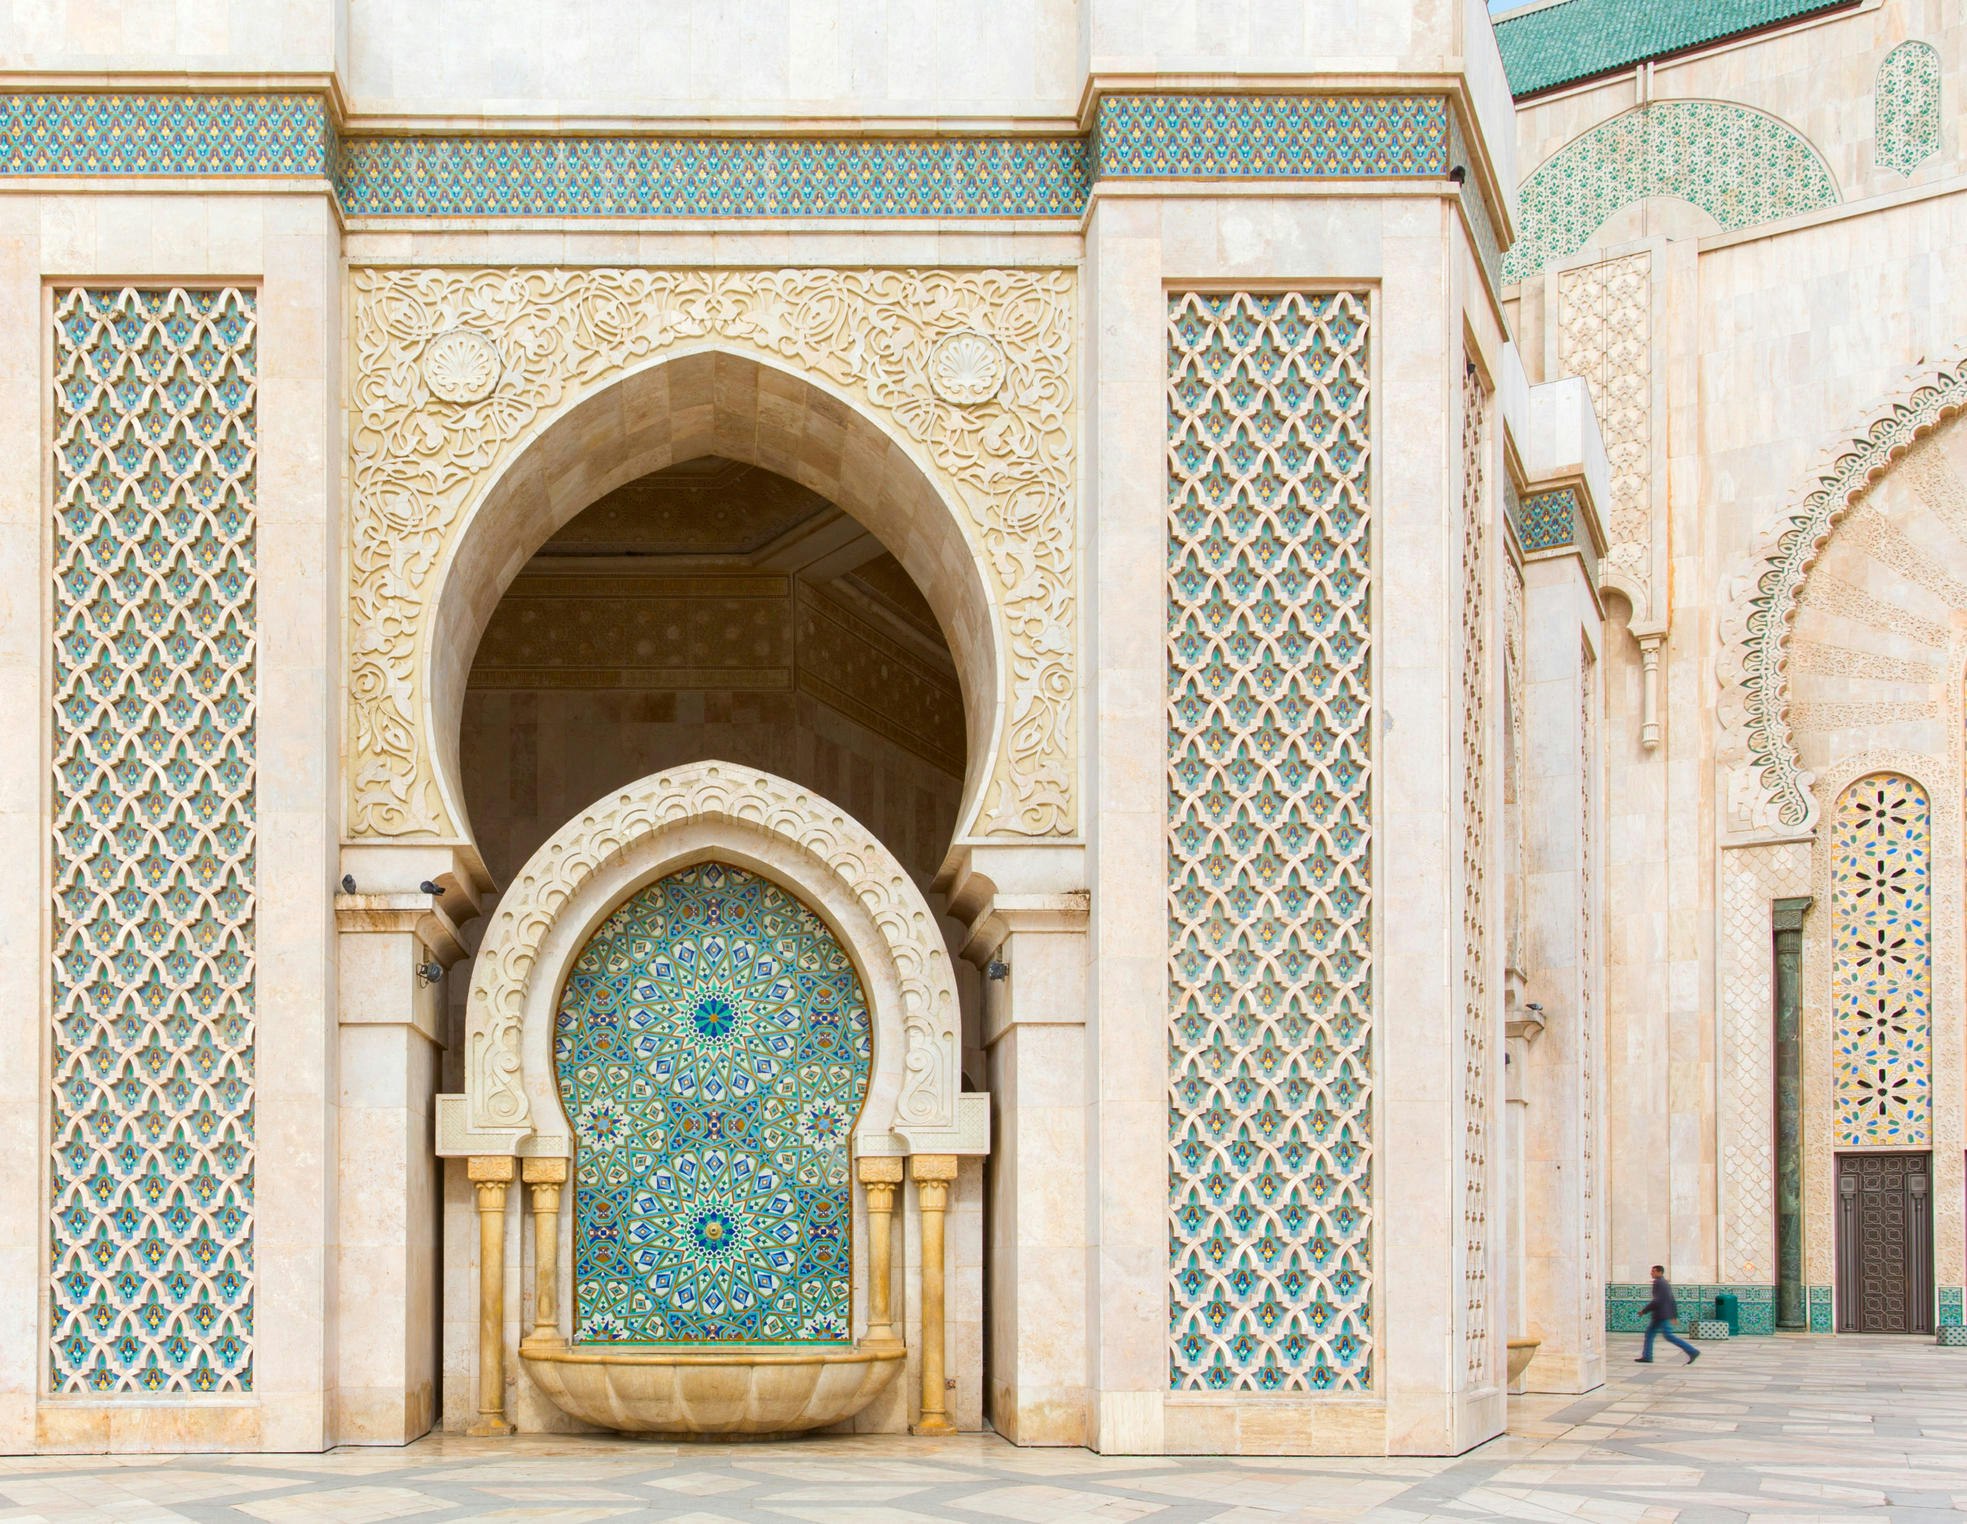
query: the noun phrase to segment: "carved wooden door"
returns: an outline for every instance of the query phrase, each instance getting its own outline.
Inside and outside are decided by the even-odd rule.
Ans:
[[[1929,1333],[1933,1331],[1931,1172],[1927,1153],[1866,1152],[1838,1156],[1838,1330],[1857,1333]]]

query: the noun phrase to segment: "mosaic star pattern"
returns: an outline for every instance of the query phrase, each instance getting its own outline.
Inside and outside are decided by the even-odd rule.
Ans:
[[[252,292],[70,288],[54,294],[53,933],[49,1379],[55,1393],[154,1394],[238,1392],[252,1389],[256,808],[256,313]]]
[[[711,861],[670,875],[632,896],[602,923],[576,961],[557,1016],[556,1053],[560,1091],[577,1143],[574,1183],[576,1340],[585,1343],[841,1343],[851,1339],[849,1147],[868,1084],[872,1038],[868,1005],[848,956],[814,912],[778,885],[740,868]]]
[[[1931,813],[1925,790],[1902,775],[1881,773],[1858,779],[1840,796],[1832,825],[1832,988],[1834,1060],[1834,1129],[1838,1146],[1916,1148],[1930,1145],[1932,935],[1931,930]]]
[[[1371,1387],[1370,885],[1368,309],[1359,294],[1175,294],[1169,308],[1168,736],[1171,1143],[1171,1385],[1178,1390],[1355,1392]]]

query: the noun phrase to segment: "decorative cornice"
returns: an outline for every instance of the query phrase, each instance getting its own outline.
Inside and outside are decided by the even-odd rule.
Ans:
[[[1085,132],[712,133],[377,131],[343,125],[329,91],[59,91],[0,93],[0,176],[299,177],[326,182],[348,216],[653,217],[1078,217],[1101,179],[1425,179],[1447,176],[1462,151],[1457,106],[1448,92],[1132,91],[1100,95]],[[1487,229],[1488,211],[1469,213]]]

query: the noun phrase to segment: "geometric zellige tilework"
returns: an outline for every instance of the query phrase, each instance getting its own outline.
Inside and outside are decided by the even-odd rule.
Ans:
[[[237,1393],[252,1388],[255,959],[256,303],[248,290],[74,289],[57,291],[54,310],[53,889],[50,1379],[56,1393]]]
[[[1930,1144],[1932,960],[1931,953],[1931,813],[1925,790],[1901,774],[1877,773],[1856,780],[1840,796],[1832,827],[1832,998],[1834,1022],[1834,1127],[1837,1146],[1919,1148]]]
[[[1370,894],[1368,309],[1360,294],[1173,294],[1168,329],[1168,885],[1170,960],[1171,1386],[1175,1389],[1280,1393],[1367,1391],[1371,1386]]]
[[[709,861],[668,875],[628,898],[597,928],[575,962],[556,1019],[556,1060],[560,1093],[576,1137],[574,1265],[579,1343],[843,1343],[851,1338],[849,1148],[870,1076],[872,1023],[853,963],[820,917],[781,886],[737,866]]]

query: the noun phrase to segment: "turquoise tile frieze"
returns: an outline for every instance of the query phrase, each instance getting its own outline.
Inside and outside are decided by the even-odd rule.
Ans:
[[[1938,1291],[1938,1321],[1941,1326],[1960,1326],[1967,1323],[1967,1309],[1963,1305],[1963,1299],[1967,1294],[1961,1286],[1941,1286]]]
[[[1168,304],[1167,695],[1171,1386],[1174,1390],[1267,1393],[1365,1392],[1372,1390],[1372,942],[1370,686],[1370,361],[1367,298],[1348,293],[1174,293]]]
[[[449,136],[347,139],[337,189],[349,215],[541,216],[848,217],[1077,216],[1090,190],[1085,140],[1078,138],[654,138]]]
[[[1519,524],[1523,548],[1527,553],[1570,546],[1578,537],[1579,506],[1575,491],[1567,487],[1530,495],[1521,500]]]
[[[1683,1325],[1717,1317],[1716,1298],[1725,1291],[1738,1299],[1739,1332],[1742,1337],[1775,1334],[1775,1287],[1767,1285],[1708,1283],[1675,1284],[1675,1294]],[[1649,1283],[1609,1283],[1605,1290],[1607,1332],[1643,1332],[1647,1325],[1646,1307],[1651,1299]]]
[[[932,217],[1079,216],[1099,178],[1414,178],[1446,175],[1460,150],[1443,95],[1122,94],[1101,98],[1088,133],[1043,135],[515,135],[338,133],[323,97],[300,94],[0,93],[0,175],[301,176],[327,178],[348,214],[357,216]],[[1488,261],[1495,236],[1480,198],[1465,192]]]
[[[578,955],[557,1015],[555,1056],[561,1097],[576,1140],[574,1215],[575,1339],[583,1343],[843,1343],[851,1338],[849,1139],[867,1092],[872,1050],[871,1019],[863,988],[845,951],[815,912],[778,885],[745,869],[712,861],[663,877],[613,910]]]
[[[1745,106],[1723,101],[1662,101],[1632,109],[1588,129],[1545,160],[1521,185],[1518,239],[1504,257],[1505,281],[1517,282],[1578,251],[1615,211],[1651,196],[1673,196],[1708,212],[1723,229],[1735,230],[1839,203],[1840,194],[1826,162],[1812,143],[1787,122]]]
[[[74,288],[54,292],[52,683],[52,1002],[48,1374],[53,1393],[109,1396],[246,1392],[253,1387],[254,1259],[257,594],[256,590],[257,366],[255,295],[246,290]]]
[[[79,93],[0,94],[0,175],[331,176],[335,167],[335,136],[323,98],[307,94]]]
[[[1450,112],[1445,96],[1303,96],[1210,94],[1108,95],[1097,104],[1092,141],[1096,177],[1413,177],[1446,175],[1450,167]]]

